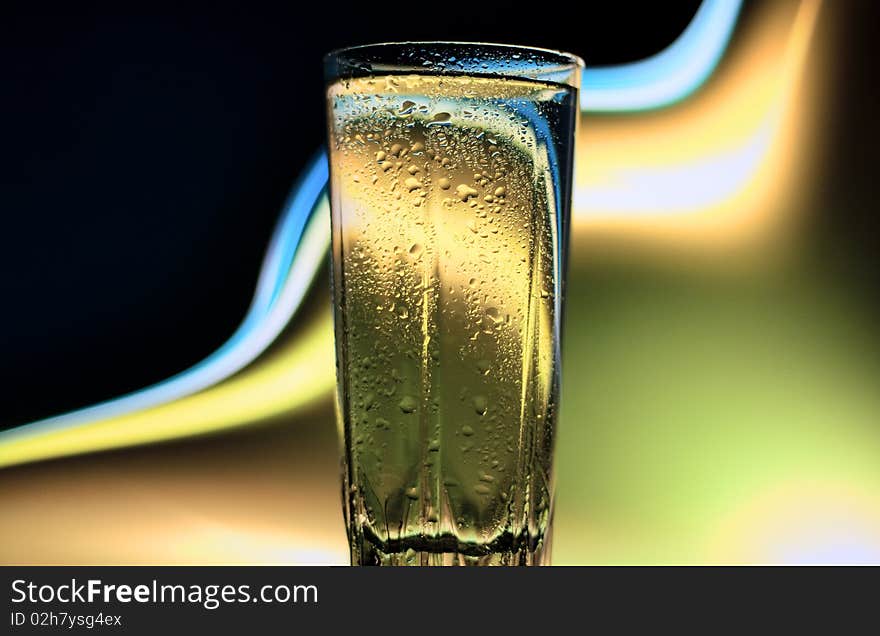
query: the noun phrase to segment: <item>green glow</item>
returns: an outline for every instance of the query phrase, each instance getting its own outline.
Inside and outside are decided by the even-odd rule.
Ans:
[[[740,278],[725,274],[702,279],[692,272],[662,274],[633,270],[602,273],[574,273],[570,289],[564,363],[563,411],[557,462],[557,535],[554,558],[557,563],[697,563],[774,557],[756,552],[761,546],[744,546],[736,555],[719,543],[721,534],[745,534],[742,524],[761,526],[761,519],[738,518],[734,511],[772,490],[791,483],[841,484],[855,493],[880,492],[880,445],[877,341],[851,295],[804,275],[793,281],[788,277]],[[868,509],[865,516],[880,514],[880,510]]]

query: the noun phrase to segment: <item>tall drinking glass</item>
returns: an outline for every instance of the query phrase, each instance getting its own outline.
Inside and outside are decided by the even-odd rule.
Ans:
[[[337,412],[343,447],[343,500],[353,565],[535,565],[548,563],[553,496],[552,458],[559,403],[561,322],[581,60],[572,54],[503,45],[430,42],[368,45],[334,52],[326,57],[332,221],[332,272],[337,373]]]

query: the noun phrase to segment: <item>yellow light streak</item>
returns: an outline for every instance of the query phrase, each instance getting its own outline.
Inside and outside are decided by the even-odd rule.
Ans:
[[[166,405],[69,429],[62,429],[10,440],[0,447],[0,467],[44,459],[61,457],[90,451],[110,449],[220,431],[251,424],[303,407],[327,395],[335,382],[332,361],[332,334],[329,310],[311,319],[294,340],[234,377],[205,391]]]
[[[808,126],[811,100],[801,99],[815,77],[804,72],[820,5],[819,0],[805,0],[799,3],[775,3],[766,7],[714,78],[699,95],[673,109],[636,117],[606,117],[584,122],[579,138],[579,159],[575,200],[575,248],[623,237],[642,237],[655,243],[692,244],[715,249],[721,245],[742,245],[777,234],[799,197],[792,196],[802,184],[810,154],[805,149],[806,142],[816,156],[816,132]]]

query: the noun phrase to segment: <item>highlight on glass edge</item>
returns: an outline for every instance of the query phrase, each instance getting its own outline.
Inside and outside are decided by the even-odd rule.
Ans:
[[[337,379],[337,417],[343,449],[343,499],[352,565],[539,565],[549,563],[553,496],[552,458],[559,403],[561,326],[581,59],[565,53],[505,45],[431,42],[366,45],[333,52],[326,56],[332,240],[332,277]]]

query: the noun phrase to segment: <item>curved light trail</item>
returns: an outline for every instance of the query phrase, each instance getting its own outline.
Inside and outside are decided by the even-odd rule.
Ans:
[[[811,154],[803,130],[810,106],[799,91],[820,7],[817,0],[803,0],[794,8],[780,3],[779,10],[766,12],[738,42],[742,45],[727,58],[725,68],[697,99],[647,118],[582,127],[580,143],[591,150],[579,164],[574,195],[574,232],[607,242],[610,233],[670,241],[679,246],[687,240],[707,248],[743,245],[783,227],[780,206],[766,203],[785,199],[794,174]]]
[[[726,49],[741,6],[741,0],[705,0],[686,29],[670,46],[654,56],[641,61],[625,65],[584,69],[581,108],[589,112],[641,111],[667,106],[686,98],[699,88],[711,75]]]
[[[153,407],[190,395],[233,375],[255,360],[277,337],[296,311],[323,261],[329,239],[329,228],[325,220],[329,215],[326,195],[327,165],[324,153],[319,153],[310,163],[285,207],[264,259],[253,300],[243,322],[229,340],[216,351],[191,368],[157,384],[128,395],[63,415],[42,420],[0,433],[0,466],[4,455],[3,446],[12,440],[113,417]]]
[[[323,394],[332,384],[332,373],[296,374],[315,368],[317,358],[301,352],[314,350],[307,345],[325,341],[330,332],[328,315],[314,325],[303,347],[291,346],[291,358],[280,355],[265,364],[259,361],[296,313],[325,257],[330,239],[326,192],[327,170],[325,153],[321,151],[310,163],[285,206],[266,253],[251,306],[240,326],[225,344],[197,365],[153,386],[101,404],[0,432],[0,467],[19,463],[215,431],[273,415]],[[711,74],[727,46],[742,0],[705,0],[689,25],[677,40],[661,53],[638,63],[584,70],[581,107],[584,112],[637,111],[663,107],[685,98],[698,89]],[[299,379],[300,383],[255,385],[250,381],[265,374],[267,368],[276,370],[271,378]],[[240,407],[218,395],[243,400]],[[299,368],[285,368],[278,360]]]

